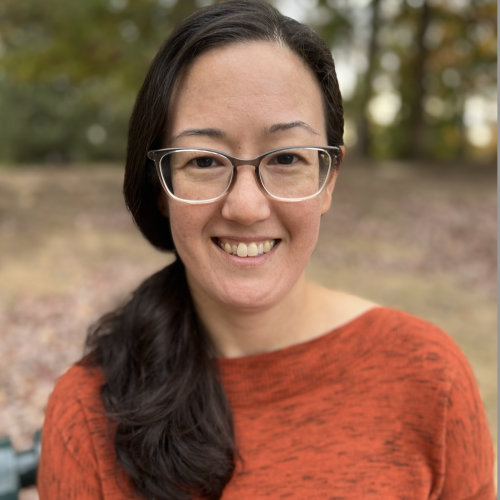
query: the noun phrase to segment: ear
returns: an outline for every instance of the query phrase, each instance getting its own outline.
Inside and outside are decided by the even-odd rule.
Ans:
[[[168,196],[163,189],[161,189],[158,195],[157,200],[157,205],[160,212],[163,216],[167,218],[169,217],[168,200]]]
[[[335,185],[339,170],[344,158],[345,154],[345,146],[340,146],[340,154],[337,160],[337,167],[332,171],[325,187],[325,191],[324,195],[322,208],[321,215],[325,214],[328,210],[331,204],[332,199],[332,195]]]

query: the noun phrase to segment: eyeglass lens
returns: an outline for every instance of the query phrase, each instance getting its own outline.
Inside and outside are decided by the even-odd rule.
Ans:
[[[208,151],[192,150],[181,150],[167,153],[160,159],[160,171],[169,190],[173,195],[183,200],[194,201],[210,200],[221,196],[227,189],[232,179],[233,173],[233,166],[230,160],[223,155]],[[313,195],[321,190],[326,180],[331,162],[330,157],[324,150],[309,148],[291,148],[266,155],[261,161],[259,168],[261,181],[266,190],[273,196],[286,199],[305,198]]]

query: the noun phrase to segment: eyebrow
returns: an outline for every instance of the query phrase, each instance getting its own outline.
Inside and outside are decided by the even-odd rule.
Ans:
[[[171,144],[179,138],[187,136],[208,136],[208,137],[221,139],[226,137],[226,134],[223,130],[215,128],[204,128],[200,129],[187,129],[172,138],[168,143]],[[280,131],[285,131],[297,127],[303,127],[315,135],[320,135],[313,128],[303,121],[293,121],[295,122],[273,124],[271,127],[264,127],[264,132],[267,134],[271,134]]]
[[[188,129],[173,137],[169,142],[169,144],[173,143],[173,142],[182,137],[187,136],[206,136],[214,138],[224,138],[227,134],[222,130],[214,128],[205,128],[203,129]]]
[[[295,121],[288,123],[280,123],[273,125],[270,128],[264,127],[265,133],[270,134],[274,133],[278,131],[283,131],[288,130],[292,128],[298,127],[302,127],[306,129],[315,135],[321,135],[306,123],[302,121]]]

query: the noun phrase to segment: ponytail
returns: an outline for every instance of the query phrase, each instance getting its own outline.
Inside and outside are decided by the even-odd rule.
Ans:
[[[151,500],[187,500],[199,495],[209,499],[219,499],[234,470],[235,447],[230,409],[213,358],[213,348],[195,314],[186,279],[184,266],[179,258],[173,264],[156,273],[142,283],[125,306],[103,317],[89,333],[86,341],[93,362],[103,371],[106,381],[100,392],[109,417],[117,423],[115,445],[117,457],[125,471],[129,474],[138,493]]]

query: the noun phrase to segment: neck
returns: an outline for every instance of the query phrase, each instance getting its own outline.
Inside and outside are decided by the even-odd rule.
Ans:
[[[307,325],[308,321],[314,313],[314,302],[311,296],[311,286],[306,282],[304,272],[293,288],[276,304],[264,309],[235,309],[216,301],[194,285],[193,280],[188,279],[195,308],[215,347],[218,357],[232,358],[273,351],[287,347],[306,340],[308,331]]]

